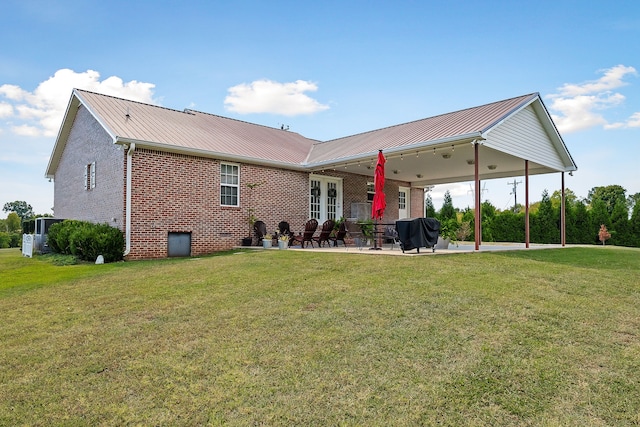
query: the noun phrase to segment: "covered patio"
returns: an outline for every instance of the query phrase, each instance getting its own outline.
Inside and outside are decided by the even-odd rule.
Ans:
[[[474,181],[475,239],[472,246],[475,251],[481,250],[482,243],[481,216],[481,184],[482,180],[525,176],[525,237],[524,248],[533,248],[529,240],[529,178],[534,175],[557,173],[562,191],[561,246],[566,245],[564,208],[565,194],[565,173],[572,173],[577,167],[552,120],[538,92],[485,105],[321,143],[315,144],[306,166],[313,172],[320,173],[326,170],[339,170],[349,173],[373,176],[378,152],[382,150],[386,158],[386,176],[391,179],[410,183],[411,188],[424,190],[434,185],[470,181]]]

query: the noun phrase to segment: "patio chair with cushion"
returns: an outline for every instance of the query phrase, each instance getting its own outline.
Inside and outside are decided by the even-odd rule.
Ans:
[[[318,226],[318,221],[312,218],[307,221],[305,227],[304,232],[294,237],[292,241],[290,241],[290,245],[299,243],[303,249],[306,241],[308,246],[309,241],[313,246],[313,237]]]
[[[313,238],[318,243],[319,247],[324,246],[325,241],[331,247],[330,238],[331,234],[334,228],[335,220],[329,219],[323,223],[319,236]]]
[[[262,245],[262,241],[265,234],[267,234],[266,224],[262,221],[259,220],[254,223],[254,232],[257,239],[257,246],[258,246]]]

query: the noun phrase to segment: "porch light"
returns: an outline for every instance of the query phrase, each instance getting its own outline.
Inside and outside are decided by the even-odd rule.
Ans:
[[[487,166],[489,170],[495,170],[497,167],[497,165],[489,165]]]
[[[451,154],[449,153],[443,153],[442,156],[444,159],[449,159],[451,158]]]
[[[473,159],[470,159],[466,160],[466,161],[468,165],[473,165],[475,164],[475,160]]]
[[[422,178],[424,176],[421,174],[416,174],[417,179],[418,178]]]

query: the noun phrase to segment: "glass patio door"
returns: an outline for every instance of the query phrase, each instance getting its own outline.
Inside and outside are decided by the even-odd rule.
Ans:
[[[339,219],[342,215],[342,179],[315,175],[311,175],[309,185],[309,196],[310,218],[316,218],[320,224],[328,219]]]

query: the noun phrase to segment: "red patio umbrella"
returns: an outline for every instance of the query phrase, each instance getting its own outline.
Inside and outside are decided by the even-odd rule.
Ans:
[[[385,167],[384,167],[386,160],[381,150],[379,150],[377,162],[374,177],[374,187],[375,191],[372,206],[372,219],[382,219],[386,206],[386,199],[384,191],[385,177]]]

